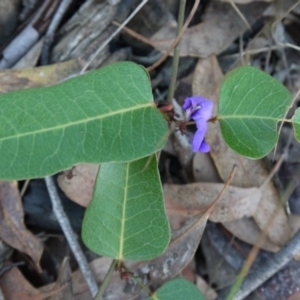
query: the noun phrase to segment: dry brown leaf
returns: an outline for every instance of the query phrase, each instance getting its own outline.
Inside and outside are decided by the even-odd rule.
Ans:
[[[201,217],[199,215],[189,218],[183,227],[173,232],[171,241],[168,247],[162,255],[155,259],[142,264],[139,268],[151,277],[151,283],[155,288],[159,286],[164,282],[172,278],[182,271],[190,262],[193,258],[200,242],[202,235],[207,223],[208,216],[205,212]]]
[[[87,207],[92,197],[95,181],[99,168],[99,164],[89,164],[85,163],[81,164],[75,166],[71,169],[63,172],[62,174],[58,176],[58,184],[67,196],[72,200],[82,206]]]
[[[300,216],[298,214],[294,214],[292,213],[290,214],[289,214],[288,218],[289,224],[293,232],[293,234],[296,234],[300,228]]]
[[[36,289],[24,278],[22,273],[15,267],[10,270],[4,273],[0,278],[0,287],[4,296],[4,300],[41,300],[46,298],[56,293],[57,289],[51,291],[46,293],[43,293]]]
[[[22,205],[16,181],[0,181],[0,237],[8,244],[12,247],[20,251],[25,253],[31,257],[35,263],[38,269],[41,270],[39,264],[40,259],[43,252],[43,246],[42,242],[29,231],[25,228],[24,223],[24,214]]]
[[[34,45],[31,48],[11,69],[18,70],[30,68],[31,68],[35,67],[40,57],[41,53],[44,43],[44,39],[42,38]]]
[[[213,300],[217,298],[217,294],[206,282],[203,278],[197,275],[196,284],[198,288],[203,294],[206,300]]]
[[[173,215],[178,221],[178,216],[182,218],[206,211],[217,197],[220,193],[224,186],[224,184],[212,183],[191,183],[193,184],[177,185],[164,185],[163,189],[164,193],[167,212],[172,222]],[[261,196],[259,189],[255,188],[250,188],[248,189],[229,186],[210,214],[209,220],[215,222],[226,222],[242,218],[243,217],[250,217],[255,211],[260,200]]]
[[[193,170],[194,178],[196,182],[222,182],[219,175],[217,170],[209,154],[202,153],[198,152],[196,152],[193,159]]]
[[[252,187],[259,187],[268,179],[269,172],[262,160],[251,160],[243,157],[233,152],[225,143],[220,132],[219,124],[210,124],[206,138],[207,142],[211,145],[211,149],[210,154],[218,170],[219,174],[224,182],[228,176],[234,164],[238,166],[237,172],[232,182],[234,186],[247,188]],[[260,201],[258,208],[253,216],[259,227],[263,230],[268,223],[270,219],[276,212],[276,216],[273,221],[271,226],[268,231],[268,236],[275,244],[280,246],[285,244],[291,236],[291,231],[289,227],[287,217],[283,208],[279,206],[279,195],[273,183],[274,182],[268,182],[261,191],[262,195],[262,201]],[[199,94],[214,101],[215,104],[214,111],[215,115],[217,111],[218,93],[219,88],[223,79],[223,75],[218,64],[216,57],[213,56],[209,58],[199,60],[194,73],[193,94],[195,95]]]
[[[213,54],[219,54],[231,45],[234,41],[237,38],[244,33],[247,29],[244,23],[230,4],[217,1],[210,2],[212,3],[204,16],[204,21],[198,25],[190,27],[186,30],[181,42],[180,55],[184,56],[207,57]],[[164,52],[168,49],[176,35],[176,30],[177,26],[175,22],[171,22],[165,26],[152,37],[151,45],[160,51]],[[250,24],[252,24],[261,17],[263,13],[269,4],[260,2],[261,3],[251,3],[239,7],[240,10]]]
[[[228,222],[223,222],[222,225],[230,232],[235,236],[241,240],[249,244],[254,245],[258,240],[262,233],[262,232],[255,222],[252,218],[241,218],[241,219]],[[264,242],[261,247],[263,249],[267,251],[275,252],[279,251],[280,248],[273,243],[267,236]]]
[[[4,93],[17,90],[38,87],[55,84],[73,75],[77,74],[80,70],[80,66],[77,60],[72,60],[64,62],[47,66],[18,70],[6,70],[0,71],[0,80],[1,84],[0,89],[0,93]]]
[[[73,300],[73,286],[72,275],[68,257],[65,257],[61,265],[57,281],[54,284],[45,286],[39,289],[43,294],[48,293],[49,293],[54,290],[57,290],[57,292],[49,297],[47,297],[47,300]]]

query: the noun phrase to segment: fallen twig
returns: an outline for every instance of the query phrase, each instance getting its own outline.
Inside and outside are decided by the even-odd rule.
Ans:
[[[275,254],[273,258],[268,260],[258,269],[249,274],[238,292],[233,299],[236,300],[242,300],[258,287],[270,278],[286,265],[293,257],[296,253],[300,251],[300,231],[298,231],[290,241],[289,241],[287,245],[282,248],[279,252]],[[226,295],[228,291],[227,289],[224,293],[220,294],[216,300],[221,300],[225,299],[225,295]]]
[[[137,13],[148,1],[149,0],[143,0],[138,6],[130,15],[115,32],[103,43],[101,47],[97,49],[97,50],[92,57],[89,62],[85,64],[80,73],[81,74],[83,74],[87,69],[100,52],[106,47],[109,43],[122,29]]]
[[[71,226],[68,218],[65,213],[54,182],[53,178],[48,175],[45,179],[46,184],[50,197],[53,211],[62,229],[72,251],[75,257],[81,271],[85,279],[93,297],[97,294],[98,288],[96,281],[92,273],[88,263],[84,254],[77,240],[74,232]]]
[[[52,45],[54,38],[55,33],[61,21],[61,20],[72,1],[73,0],[61,0],[61,2],[48,28],[45,36],[44,43],[41,56],[41,65],[45,65],[49,63],[50,49]]]

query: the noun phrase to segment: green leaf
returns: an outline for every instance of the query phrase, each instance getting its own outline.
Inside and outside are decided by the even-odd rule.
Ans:
[[[178,279],[174,279],[166,283],[155,292],[148,300],[171,300],[178,299],[199,300],[205,300],[204,296],[203,295],[196,286],[187,280],[179,278]]]
[[[155,156],[154,156],[127,163],[118,163],[102,164],[96,182],[92,200],[85,213],[82,228],[82,238],[87,247],[97,254],[110,257],[121,260],[147,260],[158,256],[164,251],[168,244],[170,237],[170,231],[167,217],[165,212],[163,194]]]
[[[124,62],[111,65],[79,77],[74,78],[54,86],[14,92],[0,95],[0,179],[21,179],[46,176],[68,168],[80,162],[99,163],[114,161],[129,161],[147,156],[160,149],[165,144],[167,133],[167,127],[166,122],[154,104],[148,74],[143,67],[130,62]]]
[[[300,141],[300,108],[299,108],[295,111],[294,115],[291,120],[293,124],[294,129],[294,133],[295,137],[299,143]]]
[[[277,126],[278,121],[283,119],[292,101],[292,97],[289,91],[278,81],[266,73],[250,66],[242,66],[228,73],[221,87],[219,97],[218,117],[221,127],[221,131],[226,143],[237,153],[250,158],[261,158],[270,152],[275,145],[278,139]]]

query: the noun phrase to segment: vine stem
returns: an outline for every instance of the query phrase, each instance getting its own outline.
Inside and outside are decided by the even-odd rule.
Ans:
[[[180,33],[173,42],[169,48],[161,58],[155,63],[151,66],[147,68],[148,73],[149,72],[153,70],[159,66],[169,55],[172,51],[175,46],[181,39],[184,33],[192,19],[195,13],[200,2],[200,0],[195,0],[194,6],[193,7],[187,19],[180,32]]]
[[[171,80],[169,90],[168,92],[167,103],[172,103],[172,101],[174,94],[176,84],[178,69],[180,54],[180,49],[181,39],[176,45],[174,49],[174,54],[173,58],[172,71]],[[178,23],[177,28],[176,37],[178,37],[182,29],[183,25],[185,12],[186,0],[180,0],[180,3],[178,17]]]
[[[138,277],[132,274],[131,273],[131,278],[133,278],[140,287],[150,296],[151,296],[152,292]],[[122,263],[122,268],[126,271],[130,273],[132,272],[123,264]]]
[[[112,276],[118,261],[119,260],[114,259],[111,264],[109,269],[105,277],[97,294],[95,298],[95,300],[101,300],[101,299],[108,284]]]

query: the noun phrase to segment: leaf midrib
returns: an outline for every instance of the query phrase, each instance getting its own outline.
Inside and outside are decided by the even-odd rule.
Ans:
[[[46,128],[39,130],[32,131],[21,134],[13,135],[7,137],[1,138],[0,137],[0,142],[2,142],[6,140],[20,138],[25,136],[38,134],[40,133],[52,131],[60,129],[65,129],[72,126],[86,123],[97,120],[104,119],[108,117],[120,114],[125,114],[123,113],[134,111],[142,108],[146,108],[154,105],[150,102],[148,103],[115,111],[93,117],[86,118],[78,121],[69,122],[68,124],[64,125],[60,125]]]
[[[124,259],[123,258],[124,238],[125,220],[126,220],[125,216],[126,212],[127,196],[128,187],[129,171],[129,163],[127,163],[126,170],[125,180],[124,193],[123,201],[122,214],[121,227],[120,238],[120,242],[118,258],[120,260]]]
[[[278,118],[262,116],[245,115],[218,115],[217,118],[218,120],[223,119],[262,119],[278,121],[282,120],[282,118]]]

